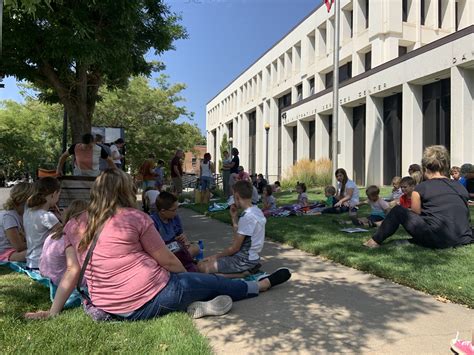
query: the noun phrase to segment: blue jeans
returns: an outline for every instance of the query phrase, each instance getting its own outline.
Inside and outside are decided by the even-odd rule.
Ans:
[[[212,186],[213,178],[211,177],[205,176],[201,176],[200,180],[201,184],[201,189],[199,190],[203,191],[210,190],[211,186]]]
[[[190,304],[196,301],[208,301],[219,295],[228,295],[235,301],[258,296],[258,286],[257,282],[250,282],[239,280],[234,280],[211,274],[195,273],[170,273],[170,278],[168,284],[155,297],[140,308],[122,319],[133,321],[149,319],[165,315],[172,312],[181,311],[185,311]]]

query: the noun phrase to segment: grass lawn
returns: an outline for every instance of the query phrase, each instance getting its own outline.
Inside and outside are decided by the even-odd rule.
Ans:
[[[49,292],[46,288],[29,279],[27,276],[16,273],[5,267],[0,267],[0,354],[17,353],[108,353],[114,352],[144,354],[148,353],[197,354],[211,354],[211,349],[207,339],[200,335],[187,315],[175,313],[162,318],[149,321],[106,323],[95,323],[80,309],[65,311],[55,319],[40,321],[27,321],[22,319],[22,314],[27,311],[32,311],[50,308]]]
[[[267,237],[275,241],[285,243],[297,248],[332,260],[337,262],[399,283],[474,308],[474,245],[453,249],[433,250],[411,245],[397,246],[388,244],[382,248],[376,249],[370,249],[363,247],[362,243],[369,238],[373,232],[365,233],[349,234],[338,231],[342,227],[334,223],[333,219],[348,219],[347,213],[340,215],[308,216],[295,216],[283,218],[271,217],[267,219],[266,231]],[[296,199],[296,193],[283,192],[275,195],[279,205],[294,203]],[[227,223],[231,222],[228,211],[209,213],[211,217]],[[308,193],[311,201],[323,200],[321,189],[311,189]],[[405,239],[409,237],[404,229],[400,228],[398,232],[388,240],[399,239]],[[201,213],[206,213],[207,209],[205,205],[189,205],[189,208]],[[370,210],[369,206],[364,206],[359,211],[358,216],[367,216]],[[381,195],[386,196],[390,194],[390,188],[384,188]],[[471,207],[471,217],[474,221],[474,208]],[[365,190],[361,188],[360,195],[365,197]]]

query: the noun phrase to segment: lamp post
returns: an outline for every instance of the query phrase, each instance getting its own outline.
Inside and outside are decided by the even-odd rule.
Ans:
[[[268,160],[269,150],[269,133],[270,125],[267,121],[264,126],[266,133],[266,154],[265,177],[267,181],[267,183],[269,182],[268,171],[268,164],[269,158]]]

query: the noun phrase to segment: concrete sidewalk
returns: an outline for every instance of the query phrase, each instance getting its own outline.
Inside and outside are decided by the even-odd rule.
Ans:
[[[449,354],[450,341],[458,330],[464,339],[471,339],[471,330],[474,326],[474,310],[458,305],[438,302],[431,296],[371,275],[334,263],[287,246],[267,241],[263,251],[263,269],[268,272],[282,266],[288,266],[294,274],[289,282],[255,298],[235,303],[231,312],[227,316],[203,318],[196,321],[197,326],[203,334],[209,338],[216,354],[309,353],[418,354]],[[205,255],[209,255],[230,245],[232,232],[230,226],[181,207],[179,211],[187,235],[194,241],[204,240]]]

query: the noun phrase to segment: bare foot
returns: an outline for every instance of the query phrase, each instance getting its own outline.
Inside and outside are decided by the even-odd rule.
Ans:
[[[370,239],[364,243],[364,247],[365,246],[369,248],[376,248],[380,247],[380,245],[372,239]]]

